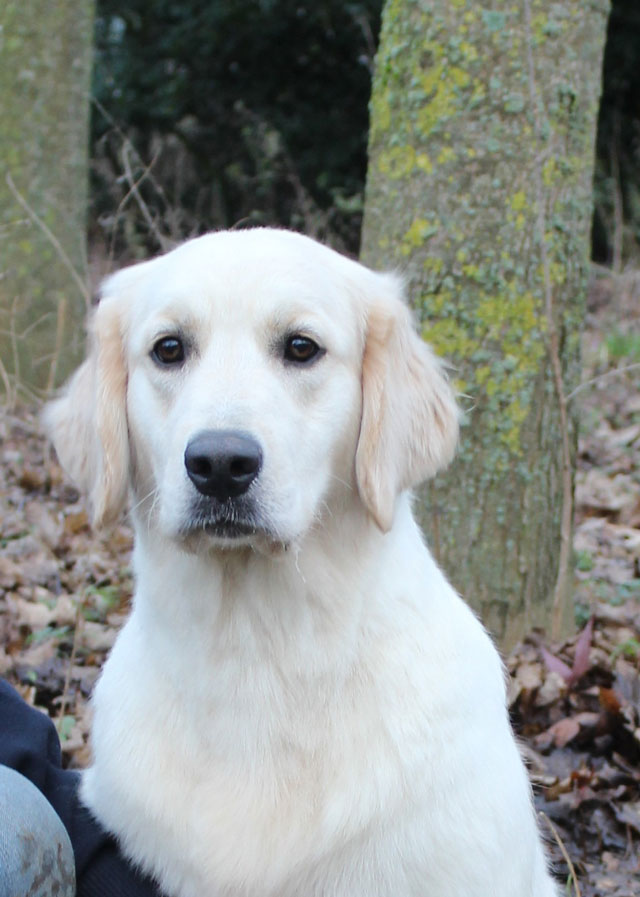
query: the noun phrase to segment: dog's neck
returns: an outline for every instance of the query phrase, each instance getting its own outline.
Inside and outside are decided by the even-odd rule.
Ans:
[[[169,653],[173,638],[184,638],[192,646],[194,661],[233,651],[243,654],[272,649],[279,657],[288,656],[293,664],[309,670],[318,665],[334,666],[338,657],[345,659],[356,648],[358,633],[372,592],[379,595],[388,557],[398,539],[418,538],[406,495],[399,500],[395,523],[390,532],[383,535],[363,509],[353,508],[343,512],[343,519],[333,519],[330,527],[315,526],[299,543],[272,553],[243,548],[195,553],[179,552],[156,532],[149,532],[146,520],[137,526],[134,564],[138,583],[133,610],[145,627],[152,625],[155,639],[163,638]],[[310,655],[317,642],[319,652],[315,665]],[[352,514],[361,516],[354,528]]]

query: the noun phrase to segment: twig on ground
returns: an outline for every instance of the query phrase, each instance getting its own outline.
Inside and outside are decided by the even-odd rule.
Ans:
[[[71,651],[67,667],[63,689],[60,701],[59,711],[55,723],[58,734],[60,737],[63,722],[69,699],[69,694],[70,682],[76,655],[77,649],[83,618],[82,614],[83,606],[83,601],[80,601],[77,606],[74,627],[74,634]]]
[[[540,814],[547,824],[552,834],[558,845],[564,859],[568,866],[571,879],[573,883],[575,893],[575,897],[581,897],[581,892],[578,880],[574,866],[566,848],[555,826],[545,812]]]

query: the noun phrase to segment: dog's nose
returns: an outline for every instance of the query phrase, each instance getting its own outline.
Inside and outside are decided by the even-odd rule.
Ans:
[[[184,461],[188,476],[199,492],[204,495],[213,497],[220,501],[236,497],[246,492],[259,473],[262,465],[262,451],[258,442],[247,434],[237,431],[210,430],[199,433],[190,440],[185,450]]]

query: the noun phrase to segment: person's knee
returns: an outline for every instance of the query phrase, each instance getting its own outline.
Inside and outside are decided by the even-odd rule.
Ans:
[[[21,775],[10,768],[0,765],[0,893],[0,897],[22,897],[27,894],[33,897],[71,897],[75,894],[75,868],[72,847],[67,833],[61,821],[49,803],[33,784]]]

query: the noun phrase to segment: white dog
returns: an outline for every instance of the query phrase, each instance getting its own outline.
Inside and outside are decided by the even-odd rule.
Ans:
[[[62,463],[89,494],[96,524],[114,521],[131,495],[137,585],[132,615],[116,641],[96,689],[92,766],[84,775],[82,796],[97,818],[119,838],[124,852],[178,897],[551,897],[557,893],[545,865],[526,774],[505,711],[504,673],[495,648],[474,615],[450,587],[423,543],[406,491],[451,460],[458,432],[457,408],[440,366],[413,330],[397,277],[373,272],[298,234],[262,229],[209,235],[109,278],[93,320],[91,352],[63,395],[48,408],[47,422]]]

